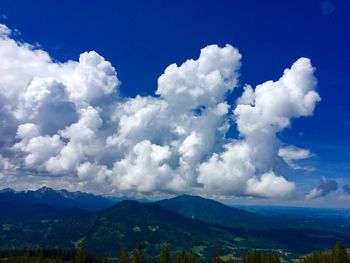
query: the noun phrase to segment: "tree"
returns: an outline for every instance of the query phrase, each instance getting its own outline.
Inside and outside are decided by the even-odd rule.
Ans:
[[[176,256],[175,263],[192,263],[194,261],[191,256],[191,255],[186,252],[186,250],[182,250],[182,251],[177,257]]]
[[[168,247],[166,247],[168,246],[164,247],[161,253],[160,258],[160,263],[169,263],[171,262],[170,257],[170,255]]]
[[[117,262],[120,263],[129,263],[129,258],[127,248],[122,248],[119,252],[117,258]]]
[[[231,256],[230,256],[227,261],[227,263],[234,263],[233,257]]]
[[[280,260],[278,256],[274,255],[272,255],[264,254],[258,251],[254,250],[243,257],[241,262],[244,263],[280,263]],[[304,263],[310,263],[314,261],[305,261],[307,262],[301,261]],[[320,263],[319,261],[318,263]]]
[[[143,253],[141,246],[138,246],[134,251],[132,256],[131,259],[131,263],[144,263],[145,261]]]
[[[220,252],[218,248],[216,251],[216,255],[215,255],[213,263],[221,263]]]
[[[43,250],[40,250],[39,255],[39,263],[44,263],[45,261]]]
[[[23,262],[25,263],[30,262],[30,261],[32,254],[31,250],[28,248],[27,248],[24,254],[23,258]]]
[[[336,244],[334,251],[334,262],[339,263],[350,263],[350,261],[346,250],[344,246],[341,242],[338,241]]]
[[[191,263],[198,263],[199,261],[198,262],[198,257],[195,255],[193,255],[191,261]]]
[[[79,247],[76,253],[75,259],[75,263],[83,263],[87,262],[87,252],[84,246],[80,246],[82,247]]]

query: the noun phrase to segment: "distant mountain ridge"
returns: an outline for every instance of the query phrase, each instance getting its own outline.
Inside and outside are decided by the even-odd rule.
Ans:
[[[46,204],[52,207],[57,208],[65,209],[72,208],[78,208],[87,210],[91,211],[95,211],[107,208],[116,203],[105,197],[79,191],[75,192],[71,192],[64,189],[59,190],[55,190],[51,188],[45,186],[36,190],[16,191],[10,188],[7,188],[0,190],[0,202],[20,207],[25,206],[30,206],[36,204]]]

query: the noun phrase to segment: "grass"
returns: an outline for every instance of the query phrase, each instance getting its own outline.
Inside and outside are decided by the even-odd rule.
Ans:
[[[192,252],[200,256],[203,256],[203,251],[208,247],[203,245],[202,245],[200,246],[195,246],[192,248]]]

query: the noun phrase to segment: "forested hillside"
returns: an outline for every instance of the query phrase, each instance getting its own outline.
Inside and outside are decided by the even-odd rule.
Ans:
[[[241,257],[237,257],[234,255],[228,255],[224,256],[220,255],[220,250],[218,247],[212,258],[207,259],[203,259],[196,255],[184,249],[180,252],[176,254],[171,254],[168,246],[164,246],[158,256],[151,256],[145,253],[141,246],[137,246],[134,250],[129,252],[126,248],[120,249],[114,258],[100,257],[95,256],[90,253],[82,246],[76,250],[60,249],[9,249],[0,251],[0,262],[13,263],[106,263],[110,262],[125,263],[153,263],[157,262],[162,263],[198,263],[202,262],[209,263],[271,263],[276,263],[287,262],[274,253],[264,253],[258,250],[251,250]],[[293,259],[292,262],[305,263],[350,263],[350,256],[341,242],[337,242],[334,249],[328,251],[314,252],[298,259]]]

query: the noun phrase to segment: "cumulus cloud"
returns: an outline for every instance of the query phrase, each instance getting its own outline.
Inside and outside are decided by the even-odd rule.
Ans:
[[[304,149],[298,148],[294,146],[285,146],[287,147],[282,147],[279,149],[278,154],[288,165],[294,169],[307,169],[307,168],[300,166],[296,163],[294,162],[296,161],[310,158],[312,156],[311,152],[307,149]]]
[[[188,60],[180,66],[173,64],[166,68],[164,74],[159,77],[158,82],[158,88],[155,92],[167,101],[171,107],[175,108],[176,111],[186,111],[189,109],[194,109],[200,106],[208,107],[216,104],[224,100],[224,98],[228,91],[232,91],[236,86],[238,82],[238,70],[241,64],[240,60],[242,56],[234,47],[227,45],[222,49],[216,45],[211,45],[201,50],[198,60]]]
[[[324,177],[321,177],[320,183],[317,187],[313,189],[306,195],[306,199],[309,200],[321,197],[323,197],[334,191],[336,191],[338,188],[338,183],[334,180],[329,180]]]
[[[269,81],[257,86],[254,91],[251,86],[246,86],[243,94],[237,101],[237,106],[233,111],[237,126],[242,139],[226,144],[223,152],[214,154],[208,161],[200,164],[198,181],[209,191],[214,192],[220,189],[227,194],[233,194],[238,191],[242,194],[270,197],[273,192],[275,196],[290,195],[295,187],[293,183],[280,176],[275,174],[278,161],[280,143],[275,134],[290,126],[291,118],[311,115],[316,104],[320,99],[319,95],[315,92],[316,80],[313,74],[314,70],[309,59],[301,58],[293,64],[290,69],[286,69],[282,77],[277,82]],[[278,186],[281,192],[270,191],[271,185]]]
[[[0,156],[0,173],[3,172],[4,172],[14,169],[15,167],[8,158],[6,158],[1,155]]]
[[[1,132],[0,143],[1,165],[5,168],[5,162],[14,163],[23,174],[33,171],[46,176],[53,175],[52,180],[59,178],[73,182],[79,187],[107,193],[152,194],[191,192],[208,195],[251,196],[269,198],[290,196],[296,187],[294,183],[285,178],[279,168],[283,162],[297,169],[294,161],[310,157],[309,150],[290,146],[286,147],[277,137],[278,133],[291,126],[292,119],[312,115],[315,107],[320,98],[315,89],[317,83],[310,60],[306,58],[299,59],[276,81],[268,81],[254,88],[248,85],[235,104],[231,105],[226,101],[226,96],[238,86],[242,54],[230,44],[223,47],[211,45],[201,49],[198,59],[190,59],[179,65],[171,64],[159,78],[155,96],[119,97],[119,82],[114,66],[94,51],[82,53],[78,61],[54,62],[47,53],[28,44],[19,42],[11,38],[11,30],[2,24],[0,31],[0,102]],[[226,135],[233,121],[237,127],[239,136],[231,139]]]
[[[259,180],[255,177],[249,179],[247,183],[248,184],[247,191],[248,194],[257,196],[266,197],[283,197],[288,194],[291,194],[295,188],[295,183],[287,181],[284,177],[280,176],[276,176],[272,171],[263,174]]]
[[[10,35],[11,34],[11,30],[5,25],[4,24],[0,24],[0,37],[6,37]]]

